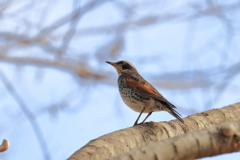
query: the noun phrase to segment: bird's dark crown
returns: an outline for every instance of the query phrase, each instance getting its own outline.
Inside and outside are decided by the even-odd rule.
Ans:
[[[116,64],[120,66],[121,66],[122,70],[126,70],[126,69],[130,70],[134,68],[135,68],[132,64],[125,61],[118,61]]]
[[[134,71],[138,72],[137,71],[133,64],[127,61],[121,60],[119,61],[114,63],[112,62],[106,62],[112,65],[117,71],[119,75],[125,72],[130,72]]]

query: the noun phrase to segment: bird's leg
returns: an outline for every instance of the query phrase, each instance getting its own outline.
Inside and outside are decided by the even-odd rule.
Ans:
[[[133,126],[137,125],[138,121],[145,109],[145,107],[143,107],[143,108],[135,122]]]
[[[152,113],[151,111],[149,114],[148,112],[148,114],[145,118],[140,124],[143,124],[146,120]]]

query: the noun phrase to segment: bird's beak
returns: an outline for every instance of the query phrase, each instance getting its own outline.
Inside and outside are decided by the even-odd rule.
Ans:
[[[105,62],[109,64],[111,64],[109,65],[115,66],[115,63],[107,61]]]

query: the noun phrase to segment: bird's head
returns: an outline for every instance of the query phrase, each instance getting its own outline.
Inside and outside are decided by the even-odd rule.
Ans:
[[[137,72],[136,68],[135,67],[132,63],[131,63],[127,61],[121,60],[117,62],[109,62],[107,61],[105,62],[113,66],[116,70],[119,76],[120,75],[123,73],[128,73]]]

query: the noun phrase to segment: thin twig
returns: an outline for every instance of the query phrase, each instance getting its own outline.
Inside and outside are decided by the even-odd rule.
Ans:
[[[22,111],[26,117],[28,119],[31,126],[35,134],[40,146],[43,155],[46,160],[50,160],[51,159],[50,154],[47,143],[43,135],[43,133],[40,126],[37,121],[36,117],[35,116],[28,108],[26,104],[23,99],[17,92],[16,90],[7,78],[4,73],[0,70],[0,78],[3,83],[8,91],[14,99],[15,99],[19,106]]]

